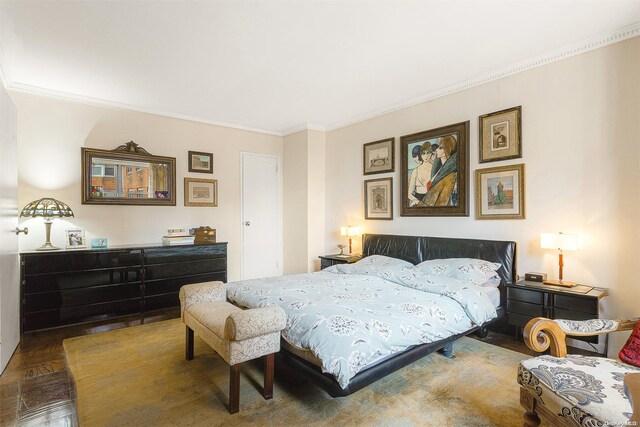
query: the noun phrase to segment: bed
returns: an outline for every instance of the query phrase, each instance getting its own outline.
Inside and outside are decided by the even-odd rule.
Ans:
[[[390,235],[364,234],[363,239],[363,261],[353,265],[335,266],[321,272],[236,282],[227,284],[227,296],[231,302],[244,307],[255,307],[276,304],[284,308],[288,317],[287,327],[283,332],[281,361],[319,386],[333,397],[346,396],[436,350],[450,357],[454,340],[474,332],[486,333],[488,326],[505,318],[506,285],[516,280],[516,242]],[[430,261],[451,258],[481,259],[483,264],[493,264],[492,271],[495,287],[466,286],[456,280],[427,275],[412,266],[419,264],[430,266]]]

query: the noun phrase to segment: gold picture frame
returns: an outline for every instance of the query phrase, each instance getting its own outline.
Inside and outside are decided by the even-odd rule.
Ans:
[[[507,109],[483,115],[479,117],[479,162],[484,163],[518,158],[522,158],[521,105]]]
[[[218,195],[217,180],[190,178],[184,178],[184,205],[187,206],[212,207],[218,207]]]
[[[487,219],[525,219],[525,164],[515,164],[506,166],[480,169],[475,171],[475,201],[476,219],[482,220]]]

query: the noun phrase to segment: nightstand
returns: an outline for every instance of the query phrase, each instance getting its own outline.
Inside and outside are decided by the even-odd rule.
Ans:
[[[358,261],[362,259],[362,256],[346,255],[342,255],[335,254],[329,255],[319,256],[321,263],[321,270],[330,266],[338,264],[344,264],[353,263]]]
[[[507,320],[509,325],[516,326],[520,331],[533,317],[546,317],[552,319],[586,320],[599,318],[599,300],[607,295],[607,289],[582,285],[578,285],[571,288],[567,288],[530,281],[519,281],[515,283],[507,285]],[[598,336],[593,337],[570,337],[593,343],[598,343]]]

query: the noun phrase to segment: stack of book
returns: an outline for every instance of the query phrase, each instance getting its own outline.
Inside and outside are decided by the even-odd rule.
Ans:
[[[167,246],[178,245],[189,245],[194,243],[195,236],[186,233],[185,229],[175,228],[177,229],[169,229],[167,235],[163,236],[162,241],[163,245]]]

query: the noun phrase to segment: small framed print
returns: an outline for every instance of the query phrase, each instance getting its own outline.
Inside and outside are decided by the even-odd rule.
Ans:
[[[479,117],[479,133],[480,137],[479,150],[479,159],[480,163],[504,160],[518,158],[522,158],[521,123],[521,106],[511,108],[483,115]]]
[[[516,164],[514,165],[481,169],[476,170],[476,219],[525,219],[525,168],[524,164]]]
[[[394,171],[394,137],[386,139],[364,144],[363,149],[363,174],[366,175],[381,173],[392,172]]]
[[[184,202],[185,206],[192,206],[215,207],[218,205],[218,201],[217,180],[213,180],[190,178],[184,178]]]
[[[393,220],[393,180],[390,176],[389,178],[373,179],[364,181],[364,195],[365,219],[372,220]]]
[[[81,229],[66,229],[66,242],[65,247],[68,249],[86,248],[85,231]]]
[[[211,153],[188,151],[188,166],[189,172],[208,173],[213,173],[213,154]]]

